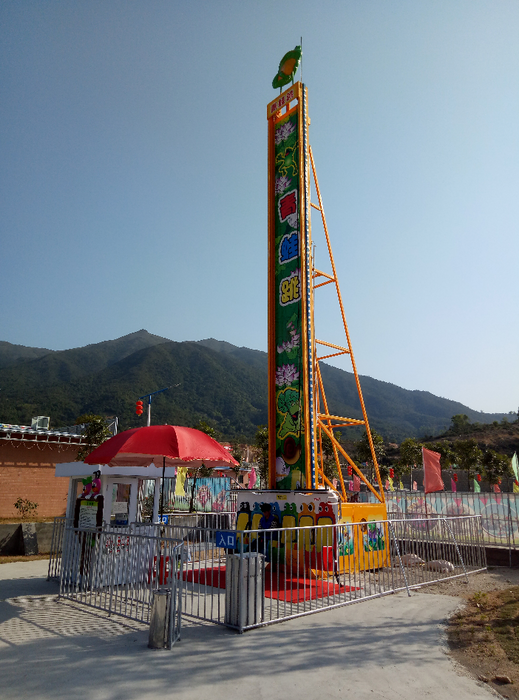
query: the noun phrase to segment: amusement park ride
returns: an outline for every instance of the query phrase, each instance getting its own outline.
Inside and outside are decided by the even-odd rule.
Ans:
[[[340,453],[381,504],[385,502],[383,489],[352,348],[311,147],[308,138],[307,88],[300,82],[293,83],[301,55],[300,46],[283,57],[273,85],[280,88],[291,81],[292,85],[267,106],[269,153],[269,436],[269,462],[277,468],[270,470],[270,488],[298,483],[312,489],[334,486],[324,473],[323,434],[331,440],[340,482],[340,498],[345,504],[348,500],[339,462]],[[362,419],[330,415],[320,365],[322,360],[342,355],[349,356],[361,407]],[[314,330],[314,297],[317,290],[331,284],[336,292],[345,341],[343,346],[316,337]],[[364,426],[367,435],[379,490],[369,482],[335,437],[334,430],[348,426]],[[312,251],[311,208],[320,213],[331,270],[326,272],[315,268]],[[311,178],[317,195],[317,204],[310,201]]]
[[[387,517],[384,493],[351,343],[313,156],[308,137],[307,89],[303,83],[294,81],[301,57],[301,46],[283,56],[272,84],[281,93],[267,105],[268,137],[268,263],[269,489],[240,495],[242,513],[238,512],[237,530],[258,527],[262,505],[268,503],[282,527],[352,523],[384,521]],[[320,364],[323,360],[344,355],[349,357],[359,399],[362,418],[343,417],[330,413]],[[342,345],[315,336],[314,299],[322,288],[330,285],[335,289],[344,336]],[[376,478],[375,487],[365,476],[337,439],[335,432],[351,426],[363,427],[366,431]],[[376,503],[349,503],[340,465],[340,455],[375,497]],[[330,267],[327,273],[314,265],[311,208],[320,214]],[[331,442],[339,479],[337,489],[325,474],[323,443],[326,437]],[[387,552],[378,551],[379,565],[386,561]],[[312,181],[318,203],[312,202],[310,197]],[[345,559],[342,569],[350,566]]]

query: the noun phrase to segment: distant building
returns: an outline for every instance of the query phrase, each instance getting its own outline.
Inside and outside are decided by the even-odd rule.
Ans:
[[[84,445],[82,437],[72,428],[60,430],[50,430],[39,426],[48,424],[40,418],[33,420],[32,426],[22,426],[0,423],[0,518],[15,518],[20,516],[13,504],[20,498],[39,503],[35,516],[40,517],[51,518],[65,514],[69,482],[68,477],[55,477],[55,464],[74,461],[80,446]]]

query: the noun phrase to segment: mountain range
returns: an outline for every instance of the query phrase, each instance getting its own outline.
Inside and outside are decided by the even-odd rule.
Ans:
[[[200,419],[212,425],[227,439],[252,440],[258,426],[267,423],[267,353],[212,339],[176,342],[140,330],[120,338],[69,350],[55,351],[0,342],[0,423],[30,424],[31,418],[40,415],[51,416],[51,429],[72,424],[81,414],[90,413],[119,417],[120,430],[146,424],[146,413],[139,418],[135,413],[135,401],[145,394],[167,387],[172,387],[152,398],[152,423],[194,426]],[[449,425],[454,414],[466,414],[471,422],[488,423],[505,418],[505,413],[488,414],[475,411],[458,402],[438,397],[426,391],[412,391],[363,375],[360,380],[370,425],[387,439],[396,442],[408,437],[440,435]],[[353,374],[322,363],[322,374],[331,413],[352,417],[362,417]]]

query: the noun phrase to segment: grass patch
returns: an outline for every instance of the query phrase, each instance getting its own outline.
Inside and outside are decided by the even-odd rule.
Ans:
[[[492,629],[498,642],[505,652],[508,658],[515,664],[519,664],[519,587],[514,587],[510,590],[502,591],[499,596],[501,604],[500,608],[497,612],[497,616],[492,623]]]

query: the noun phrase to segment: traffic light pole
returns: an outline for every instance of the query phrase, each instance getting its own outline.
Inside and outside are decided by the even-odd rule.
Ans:
[[[138,402],[144,399],[148,399],[147,420],[147,426],[151,426],[151,408],[152,396],[163,392],[171,388],[171,387],[166,387],[162,389],[139,397]],[[137,415],[141,415],[140,414],[137,409]],[[174,386],[180,386],[178,384]]]

